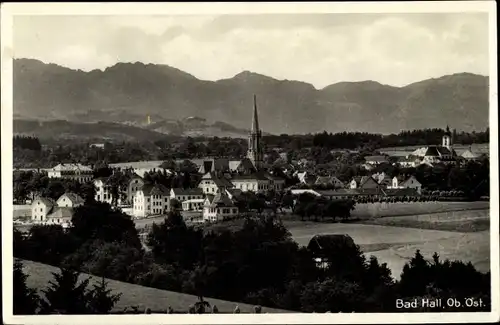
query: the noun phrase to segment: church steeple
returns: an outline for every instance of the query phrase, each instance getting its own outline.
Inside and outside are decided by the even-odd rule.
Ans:
[[[263,151],[261,145],[261,131],[259,127],[258,118],[256,95],[254,94],[253,116],[252,121],[251,131],[249,137],[247,157],[253,162],[255,169],[260,170],[263,158]]]
[[[256,133],[259,132],[259,128],[258,117],[256,100],[256,96],[254,93],[254,105],[253,114],[252,127],[251,131],[252,133]]]

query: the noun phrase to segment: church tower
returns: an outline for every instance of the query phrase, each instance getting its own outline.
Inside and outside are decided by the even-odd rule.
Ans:
[[[445,133],[442,138],[442,146],[447,148],[447,149],[451,150],[452,146],[453,146],[452,139],[452,134],[450,131],[449,126],[447,126]]]
[[[249,137],[247,157],[251,160],[256,170],[260,170],[262,166],[263,156],[263,152],[261,144],[261,131],[259,128],[257,108],[256,99],[256,95],[254,95],[254,102],[253,115],[252,126],[251,131]]]

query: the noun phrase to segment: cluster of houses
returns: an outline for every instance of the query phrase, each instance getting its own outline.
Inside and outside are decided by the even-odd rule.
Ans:
[[[93,168],[79,164],[60,164],[48,170],[48,176],[52,178],[72,179],[83,183],[93,181],[96,191],[94,200],[122,207],[123,211],[136,218],[142,218],[163,215],[172,210],[174,200],[181,205],[174,208],[181,210],[185,218],[195,222],[215,222],[236,216],[239,212],[235,201],[240,192],[264,192],[269,190],[282,191],[285,186],[285,180],[265,170],[263,160],[264,156],[261,143],[261,132],[258,121],[255,99],[254,104],[252,126],[249,138],[247,157],[241,160],[230,160],[221,158],[192,160],[197,166],[199,174],[203,175],[197,188],[184,189],[176,188],[171,189],[159,184],[147,184],[143,178],[145,173],[159,171],[175,174],[175,170],[161,168],[161,162],[156,162],[153,167],[145,162],[141,166],[133,163],[117,164],[110,166],[116,170],[125,170],[130,171],[126,189],[120,189],[120,193],[113,195],[109,178],[93,178]],[[295,171],[294,175],[298,178],[301,184],[314,185],[324,185],[334,190],[292,189],[293,195],[307,192],[333,199],[342,199],[363,195],[388,195],[411,196],[421,194],[422,184],[413,176],[390,177],[383,173],[353,178],[349,183],[345,184],[334,176],[314,176],[306,172]],[[83,200],[75,194],[66,193],[55,202],[46,198],[38,198],[32,202],[32,222],[67,224],[71,219],[73,208],[83,204]],[[409,166],[453,161],[458,157],[453,149],[451,134],[448,129],[442,140],[442,145],[419,148],[398,163]],[[387,156],[370,156],[366,158],[365,168],[370,169],[377,165],[389,162]],[[467,159],[478,158],[469,152],[465,152]],[[301,162],[302,170],[307,169],[307,162]]]
[[[381,164],[385,164],[389,163],[396,164],[402,167],[416,167],[420,165],[425,165],[433,167],[437,164],[447,164],[479,159],[482,155],[472,151],[472,148],[467,149],[459,155],[457,153],[453,147],[453,138],[448,126],[440,144],[421,147],[416,149],[408,155],[399,157],[394,161],[393,163],[388,155],[378,155],[365,157],[365,162],[363,165],[364,169],[370,170]]]
[[[307,172],[299,173],[301,183],[308,186],[309,188],[303,188],[291,189],[291,193],[295,195],[299,195],[303,193],[309,193],[329,199],[345,199],[362,196],[417,196],[421,194],[422,188],[422,184],[412,175],[408,176],[400,175],[402,176],[391,177],[382,172],[367,176],[359,176],[355,177],[349,182],[345,184],[337,178],[333,176],[319,176],[315,178],[311,175],[307,175]],[[310,185],[322,185],[327,186],[332,189],[320,189],[322,186],[317,186],[314,190]]]

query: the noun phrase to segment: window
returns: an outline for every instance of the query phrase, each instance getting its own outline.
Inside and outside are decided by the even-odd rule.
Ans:
[[[237,209],[235,208],[233,208],[233,213],[237,213]]]
[[[147,200],[148,204],[150,202],[150,198],[148,196]]]

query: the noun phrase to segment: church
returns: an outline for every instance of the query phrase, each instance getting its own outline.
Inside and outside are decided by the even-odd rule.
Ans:
[[[229,168],[229,172],[223,173],[211,172],[204,175],[199,186],[205,193],[215,194],[226,191],[228,189],[233,189],[243,191],[264,192],[268,190],[274,190],[279,191],[284,189],[285,180],[266,171],[263,165],[264,151],[262,145],[262,132],[259,126],[257,103],[256,95],[255,94],[253,100],[252,121],[251,128],[248,140],[248,148],[246,158],[236,161],[228,161]]]
[[[444,164],[456,162],[457,158],[457,154],[453,148],[453,139],[452,134],[450,130],[448,125],[442,138],[441,145],[434,145],[422,147],[417,149],[410,154],[406,158],[407,161],[411,161],[414,167],[422,164],[426,164],[433,167],[433,164],[444,163]]]

